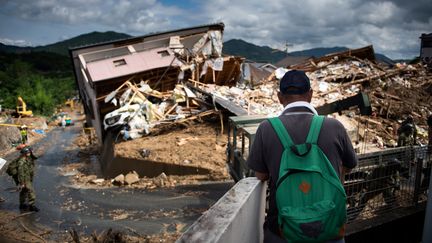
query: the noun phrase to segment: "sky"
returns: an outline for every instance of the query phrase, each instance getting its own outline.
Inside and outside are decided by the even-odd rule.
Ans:
[[[114,31],[136,36],[152,33],[221,22],[225,23],[224,40],[241,39],[254,44],[284,50],[287,42],[289,52],[319,47],[339,47],[358,48],[373,44],[375,51],[394,59],[408,59],[419,55],[420,45],[419,36],[423,33],[432,33],[432,0],[399,0],[387,1],[365,0],[215,0],[208,1],[196,0],[82,0],[0,0],[0,42],[7,45],[28,46],[47,45],[93,31]]]

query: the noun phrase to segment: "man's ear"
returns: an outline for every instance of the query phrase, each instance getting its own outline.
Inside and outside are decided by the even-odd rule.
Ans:
[[[278,99],[281,105],[282,104],[283,106],[284,102],[284,98],[282,94],[278,91],[277,94]]]
[[[307,97],[309,104],[311,102],[313,94],[313,90],[311,88],[308,93],[308,97]]]

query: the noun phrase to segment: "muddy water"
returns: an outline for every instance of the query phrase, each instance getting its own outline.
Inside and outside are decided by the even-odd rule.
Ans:
[[[59,169],[65,157],[69,162],[78,161],[78,150],[71,150],[71,144],[81,128],[76,126],[64,128],[56,128],[52,131],[38,144],[34,146],[35,154],[40,156],[37,162],[34,186],[37,196],[36,204],[42,211],[23,217],[24,222],[28,225],[40,225],[54,229],[54,233],[74,228],[79,232],[89,233],[110,228],[125,231],[135,232],[142,235],[155,234],[179,230],[178,225],[184,228],[191,224],[207,209],[213,204],[231,187],[233,183],[217,183],[211,182],[198,185],[148,191],[140,189],[113,188],[105,189],[92,189],[78,188],[70,184],[68,177],[60,174]],[[0,175],[0,196],[7,200],[0,204],[0,210],[18,211],[18,192],[14,191],[14,185],[10,177],[6,175]],[[6,157],[9,161],[19,154],[15,153]]]

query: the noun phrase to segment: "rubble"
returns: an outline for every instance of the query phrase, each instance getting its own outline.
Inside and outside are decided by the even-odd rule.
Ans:
[[[125,176],[124,181],[124,183],[127,185],[131,185],[140,181],[138,173],[134,171],[133,171],[129,173]]]
[[[358,122],[356,136],[351,136],[353,142],[359,142],[374,143],[378,148],[395,147],[395,140],[397,136],[396,131],[401,121],[408,115],[412,115],[416,122],[419,133],[419,144],[426,144],[426,120],[431,111],[430,105],[432,90],[432,80],[431,76],[422,64],[411,64],[399,63],[392,67],[384,67],[375,63],[373,47],[369,46],[363,48],[332,54],[318,59],[309,59],[304,63],[291,66],[286,69],[278,69],[271,75],[260,83],[253,86],[245,86],[239,85],[230,87],[211,84],[200,84],[199,88],[219,99],[232,103],[231,107],[236,107],[232,112],[238,115],[261,115],[276,116],[283,110],[277,99],[278,81],[277,77],[281,78],[286,71],[292,69],[298,69],[306,71],[311,80],[311,84],[314,91],[312,104],[316,107],[352,96],[361,91],[368,93],[373,109],[373,115],[369,117],[362,117],[351,111],[345,113]]]
[[[99,178],[97,179],[90,180],[90,183],[95,184],[101,184],[106,180],[102,178]]]
[[[125,182],[125,176],[122,174],[119,175],[114,178],[112,183],[115,185],[123,185]]]
[[[210,155],[203,155],[211,148],[210,154],[223,153],[226,147],[213,140],[203,146],[203,140],[195,132],[177,133],[176,123],[184,127],[199,130],[198,122],[189,123],[193,120],[199,121],[202,117],[212,114],[220,114],[220,106],[237,115],[260,115],[277,116],[284,108],[279,104],[277,96],[279,78],[289,69],[304,69],[310,78],[314,94],[312,104],[316,107],[352,96],[360,92],[368,93],[373,109],[373,115],[368,117],[360,116],[353,110],[344,111],[339,119],[348,127],[348,131],[357,151],[362,152],[366,150],[381,149],[396,146],[397,129],[401,120],[408,114],[413,115],[419,130],[419,142],[425,145],[426,137],[426,117],[431,111],[429,106],[432,89],[432,84],[430,76],[421,64],[398,64],[393,67],[384,67],[375,63],[373,48],[369,47],[337,53],[320,58],[310,58],[304,63],[281,69],[277,69],[266,78],[249,77],[253,82],[242,81],[237,83],[233,78],[226,79],[220,78],[224,72],[214,76],[213,71],[220,70],[221,63],[225,69],[232,58],[200,55],[184,59],[184,56],[176,56],[181,72],[187,70],[192,71],[189,76],[185,76],[170,89],[157,89],[154,80],[146,79],[144,75],[130,77],[113,91],[97,98],[99,102],[103,102],[112,111],[105,114],[103,124],[105,129],[121,128],[115,138],[114,157],[142,160],[151,163],[167,163],[171,165],[196,166],[210,171],[210,178],[226,178],[226,172],[218,169],[214,172],[214,168],[224,165],[226,161],[212,160]],[[174,184],[166,180],[145,181],[142,177],[139,183],[148,188]],[[192,68],[197,62],[212,67],[205,71]],[[181,44],[173,37],[171,42],[179,52]],[[234,62],[232,70],[236,71]],[[118,184],[125,183],[119,179]],[[164,170],[170,177],[172,174]]]
[[[148,84],[143,81],[137,85],[127,81],[121,86],[105,97],[105,102],[110,102],[116,105],[119,104],[119,108],[105,115],[104,122],[104,130],[115,127],[122,127],[120,134],[125,141],[138,138],[150,133],[150,130],[155,126],[161,124],[181,122],[194,119],[217,112],[213,111],[208,107],[201,105],[195,101],[196,97],[195,93],[185,86],[178,83],[172,91],[168,91],[163,94],[150,88]],[[152,103],[149,97],[156,97],[160,101]],[[118,93],[124,86],[128,88],[120,94]]]

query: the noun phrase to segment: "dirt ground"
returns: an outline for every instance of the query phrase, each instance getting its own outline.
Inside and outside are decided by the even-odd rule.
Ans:
[[[208,175],[188,175],[184,176],[174,175],[167,175],[163,173],[156,177],[150,178],[141,176],[138,182],[127,187],[153,189],[160,187],[174,187],[180,185],[186,185],[195,184],[205,181],[222,181],[231,180],[226,165],[226,152],[227,137],[226,133],[221,134],[221,128],[220,123],[209,121],[205,122],[194,122],[188,125],[173,126],[160,128],[154,131],[151,135],[133,140],[127,141],[123,141],[117,144],[116,149],[117,154],[125,157],[139,159],[145,159],[159,162],[194,166],[207,169],[211,171]],[[81,161],[72,163],[65,160],[61,172],[65,175],[71,175],[72,183],[76,186],[89,188],[118,186],[112,178],[107,179],[102,177],[97,159],[98,155],[97,142],[87,134],[82,133],[76,140],[74,144],[80,148],[79,155]]]
[[[167,130],[163,129],[154,133],[156,134],[134,140],[119,143],[116,147],[116,154],[123,157],[142,159],[144,158],[149,160],[173,164],[190,165],[211,170],[211,175],[210,179],[216,180],[223,179],[227,179],[229,175],[226,169],[226,157],[225,153],[226,149],[227,138],[226,134],[220,134],[220,123],[204,122],[195,122],[184,127],[171,127]]]

